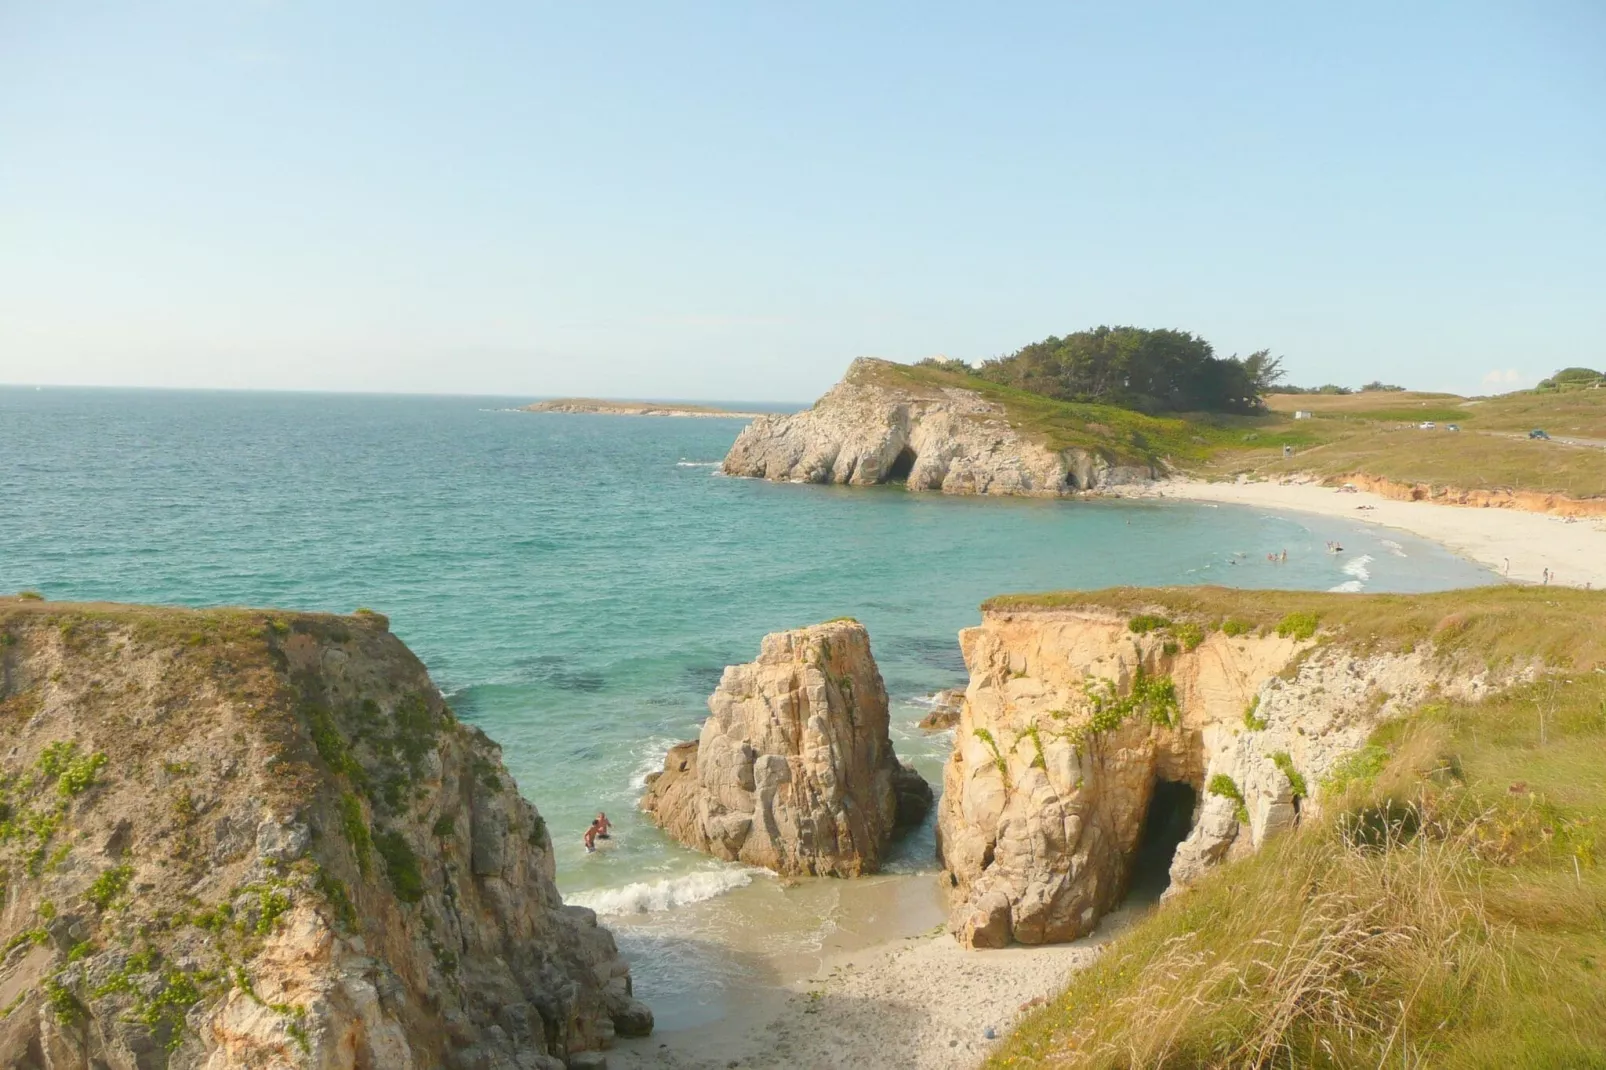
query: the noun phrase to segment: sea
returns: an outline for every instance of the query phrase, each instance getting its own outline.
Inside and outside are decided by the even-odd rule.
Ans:
[[[337,612],[373,607],[422,659],[455,711],[502,744],[505,762],[554,835],[559,884],[567,900],[594,907],[615,930],[662,1028],[690,1027],[720,1015],[731,992],[848,940],[918,932],[941,920],[931,824],[898,845],[888,875],[864,882],[780,880],[679,849],[635,812],[644,781],[674,741],[694,738],[724,666],[754,658],[764,633],[849,615],[865,623],[891,699],[895,749],[938,786],[951,735],[918,729],[936,691],[965,684],[957,631],[978,622],[980,602],[1001,593],[1122,585],[1219,584],[1248,588],[1416,592],[1494,582],[1493,573],[1409,534],[1338,520],[1239,507],[1160,501],[1057,501],[962,498],[875,488],[776,484],[722,476],[717,465],[745,420],[523,413],[520,398],[0,387],[0,592],[34,588],[54,600],[270,606]],[[587,855],[580,836],[596,812],[606,811],[616,830],[602,850]]]

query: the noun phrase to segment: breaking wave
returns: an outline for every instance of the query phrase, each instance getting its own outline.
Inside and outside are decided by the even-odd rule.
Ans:
[[[721,869],[696,872],[678,877],[648,882],[638,882],[615,888],[605,888],[566,896],[567,903],[588,907],[603,916],[642,914],[666,910],[713,898],[752,882],[751,872],[744,869]]]
[[[707,462],[697,462],[682,460],[676,462],[676,467],[695,468],[718,468],[721,462],[717,461]]]
[[[1371,577],[1367,566],[1375,560],[1369,555],[1363,554],[1343,566],[1342,572],[1352,578],[1336,586],[1329,588],[1329,592],[1342,593],[1359,593],[1365,588],[1365,582]]]

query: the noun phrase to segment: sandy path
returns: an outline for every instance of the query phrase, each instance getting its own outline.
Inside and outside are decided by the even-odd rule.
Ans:
[[[1554,583],[1580,587],[1606,588],[1606,519],[1590,518],[1571,519],[1512,509],[1480,508],[1392,500],[1367,492],[1346,493],[1308,481],[1220,483],[1176,480],[1144,486],[1114,489],[1114,496],[1218,502],[1320,514],[1400,529],[1436,542],[1513,580],[1540,584],[1549,568]]]
[[[843,954],[825,963],[817,974],[768,993],[756,993],[747,1006],[708,1026],[624,1042],[608,1055],[609,1070],[830,1070],[871,1066],[891,1070],[973,1070],[1031,1004],[1059,994],[1071,973],[1093,961],[1109,937],[1131,920],[1124,910],[1105,917],[1097,935],[1071,944],[977,952],[965,951],[945,932]]]

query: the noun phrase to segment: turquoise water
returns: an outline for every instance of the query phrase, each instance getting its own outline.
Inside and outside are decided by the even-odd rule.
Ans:
[[[965,679],[954,633],[978,620],[977,603],[999,592],[1116,585],[1190,583],[1412,591],[1488,582],[1491,574],[1418,539],[1350,523],[1192,504],[982,500],[767,483],[719,477],[713,469],[743,422],[506,412],[526,399],[1,389],[0,398],[0,591],[36,587],[52,598],[194,604],[263,604],[347,612],[362,604],[387,613],[460,714],[502,743],[507,764],[555,832],[561,886],[606,911],[642,910],[706,896],[747,878],[675,848],[633,814],[639,784],[672,740],[693,737],[723,665],[752,659],[765,632],[851,614],[866,623],[893,702],[895,745],[936,783],[949,740],[915,730],[924,696]],[[607,850],[585,856],[578,838],[595,810],[606,809],[621,832]],[[899,869],[930,867],[930,829],[902,848]],[[1322,552],[1330,538],[1348,547],[1342,558]],[[1266,552],[1288,549],[1287,564],[1266,563]]]

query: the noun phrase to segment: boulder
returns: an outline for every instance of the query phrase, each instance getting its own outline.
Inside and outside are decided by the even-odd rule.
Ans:
[[[948,730],[959,723],[965,692],[961,689],[948,689],[939,692],[933,697],[931,711],[918,723],[921,729],[932,731]]]
[[[667,754],[663,771],[650,778],[641,806],[648,817],[681,843],[723,859],[767,868],[783,874],[853,876],[876,871],[895,830],[923,819],[931,804],[931,790],[913,769],[899,764],[888,735],[888,699],[863,626],[853,620],[843,620],[765,636],[755,662],[728,667],[708,703],[710,712],[698,740],[677,745]]]

